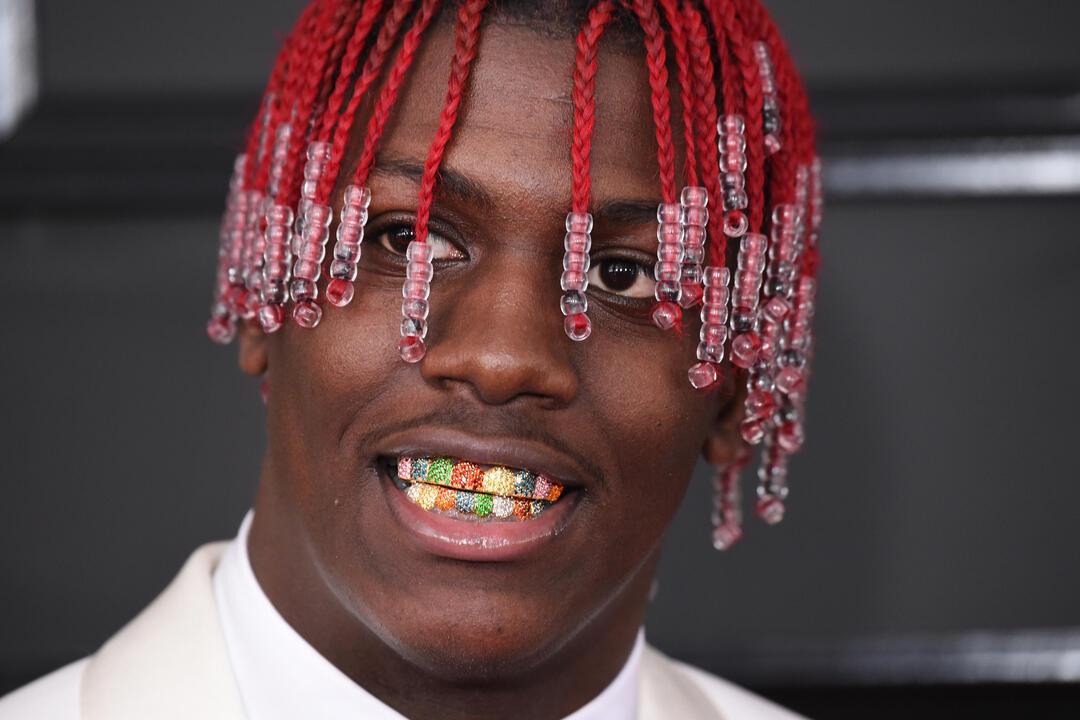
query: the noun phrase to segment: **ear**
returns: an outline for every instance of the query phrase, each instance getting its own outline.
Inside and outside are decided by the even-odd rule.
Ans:
[[[740,426],[745,414],[744,404],[747,393],[745,372],[728,366],[725,373],[724,384],[721,390],[717,392],[718,406],[707,433],[702,451],[705,461],[716,467],[725,467],[733,462],[743,442],[740,433]]]
[[[253,377],[261,376],[266,372],[268,365],[268,338],[256,321],[252,320],[242,320],[238,329],[239,366],[243,372]]]

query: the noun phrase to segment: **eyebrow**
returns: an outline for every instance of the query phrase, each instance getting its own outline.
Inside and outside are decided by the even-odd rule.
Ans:
[[[614,200],[597,203],[592,210],[595,220],[604,223],[631,225],[655,221],[657,204],[654,200]],[[447,195],[464,204],[479,205],[487,211],[496,207],[496,203],[484,187],[467,176],[451,168],[441,167],[439,171],[439,194]],[[424,168],[423,164],[415,161],[399,158],[390,158],[379,161],[373,169],[372,173],[407,179],[417,184],[422,180]]]
[[[465,175],[450,168],[440,167],[438,174],[439,193],[463,203],[479,205],[486,209],[492,209],[496,205],[489,193],[480,185]],[[392,158],[377,162],[371,173],[408,179],[419,185],[423,178],[424,164],[408,160]]]

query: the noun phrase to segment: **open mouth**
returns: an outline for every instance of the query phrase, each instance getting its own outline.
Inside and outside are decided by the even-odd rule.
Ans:
[[[397,459],[396,472],[391,473],[395,484],[412,503],[427,511],[458,518],[486,521],[528,520],[541,514],[563,496],[565,487],[542,474],[523,469],[497,465],[480,465],[461,459],[445,457],[416,457],[402,456]]]

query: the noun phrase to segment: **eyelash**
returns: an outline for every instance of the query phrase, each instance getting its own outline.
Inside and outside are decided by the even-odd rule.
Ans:
[[[624,255],[597,257],[589,271],[589,286],[597,292],[614,299],[617,304],[639,304],[647,300],[651,303],[652,295],[651,287],[640,295],[628,295],[625,291],[621,292],[604,288],[600,278],[600,268],[606,263],[618,262],[632,264],[637,268],[633,288],[643,279],[652,282],[651,265],[636,257]],[[375,227],[367,235],[364,241],[375,244],[389,255],[400,261],[404,261],[404,247],[413,239],[414,227],[413,220],[397,219]],[[454,243],[433,230],[429,230],[429,242],[434,245],[433,262],[459,260],[467,258],[467,254]],[[393,246],[392,235],[401,238],[402,249],[400,251]]]

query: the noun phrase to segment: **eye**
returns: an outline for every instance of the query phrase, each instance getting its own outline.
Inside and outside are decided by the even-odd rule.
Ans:
[[[372,235],[371,240],[393,255],[404,257],[409,244],[415,237],[414,227],[410,224],[399,223],[385,228]],[[455,260],[464,259],[465,255],[453,244],[433,231],[429,230],[427,243],[433,248],[432,260]]]
[[[597,260],[589,271],[589,285],[609,293],[635,298],[653,297],[655,284],[649,267],[638,261],[626,258],[606,258]]]

